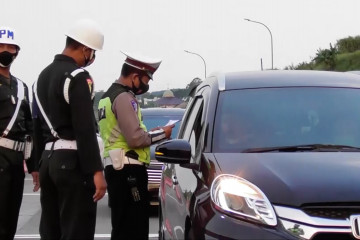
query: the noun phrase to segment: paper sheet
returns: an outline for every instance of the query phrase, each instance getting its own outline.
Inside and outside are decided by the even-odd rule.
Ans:
[[[181,120],[169,120],[167,124],[165,126],[173,125],[174,124],[180,121]]]

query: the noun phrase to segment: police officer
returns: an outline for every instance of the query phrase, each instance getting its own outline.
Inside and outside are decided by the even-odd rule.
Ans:
[[[15,77],[10,72],[10,68],[12,63],[17,56],[20,49],[15,31],[7,27],[0,27],[0,187],[1,191],[0,196],[0,239],[13,239],[16,231],[19,211],[21,206],[24,184],[24,179],[25,175],[23,162],[25,158],[29,158],[26,162],[28,170],[32,174],[34,186],[34,191],[38,191],[39,185],[37,168],[33,158],[24,155],[26,135],[32,135],[33,128],[29,103],[28,90],[27,85]],[[31,142],[26,143],[28,154],[31,153]]]
[[[154,143],[170,137],[173,125],[158,128],[148,132],[142,121],[141,112],[136,96],[147,92],[149,88],[149,82],[162,61],[147,59],[143,57],[125,54],[127,56],[125,62],[122,67],[121,76],[110,87],[104,94],[99,103],[99,120],[100,132],[105,144],[105,175],[108,186],[108,192],[110,201],[112,226],[111,239],[147,239],[149,234],[149,196],[147,187],[148,183],[148,178],[146,167],[150,162],[150,151],[149,146]]]
[[[62,53],[55,56],[54,61],[41,72],[33,87],[35,99],[33,114],[35,131],[36,153],[41,154],[39,175],[42,190],[40,199],[42,210],[40,225],[40,234],[42,239],[94,239],[97,201],[103,197],[106,191],[106,184],[103,172],[103,168],[96,136],[96,123],[92,106],[92,96],[94,89],[94,82],[88,72],[82,68],[91,64],[95,58],[95,50],[102,50],[104,37],[97,24],[91,20],[83,19],[74,24],[67,34],[66,45]]]

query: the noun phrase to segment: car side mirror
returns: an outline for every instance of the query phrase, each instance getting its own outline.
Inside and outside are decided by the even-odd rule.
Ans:
[[[160,143],[155,149],[155,157],[158,161],[166,163],[182,164],[186,164],[190,163],[191,155],[191,146],[188,142],[188,141],[181,139],[172,139],[174,140],[170,140]]]

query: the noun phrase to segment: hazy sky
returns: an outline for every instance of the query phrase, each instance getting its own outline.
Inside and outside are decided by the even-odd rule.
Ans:
[[[17,32],[21,50],[11,69],[12,74],[18,77],[30,85],[36,80],[42,69],[52,62],[54,55],[62,52],[65,44],[65,32],[74,21],[81,18],[92,18],[100,24],[105,34],[104,50],[96,53],[96,61],[88,68],[95,81],[95,90],[106,90],[119,75],[124,56],[120,51],[136,52],[150,57],[161,58],[163,62],[154,76],[154,81],[150,83],[150,91],[164,90],[170,88],[184,88],[195,77],[204,78],[205,72],[204,63],[200,57],[183,51],[186,50],[200,54],[205,59],[207,75],[219,71],[238,71],[261,70],[261,58],[265,69],[271,68],[271,47],[270,34],[264,26],[243,20],[246,18],[263,23],[269,27],[273,36],[273,48],[274,68],[282,69],[289,65],[311,60],[319,48],[329,48],[330,43],[335,44],[338,39],[360,35],[360,0],[126,0],[1,0],[0,25],[13,27]]]

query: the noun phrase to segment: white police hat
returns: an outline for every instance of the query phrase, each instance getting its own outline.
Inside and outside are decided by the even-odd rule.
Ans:
[[[18,43],[17,42],[17,36],[15,30],[9,27],[5,27],[1,26],[0,29],[0,43],[4,44],[8,44],[15,45],[20,49],[20,47]]]
[[[146,72],[150,79],[153,79],[153,75],[156,70],[157,70],[161,63],[161,60],[157,59],[152,59],[144,56],[138,55],[140,54],[126,53],[121,51],[126,57],[125,62],[126,64],[138,69],[142,70]]]

